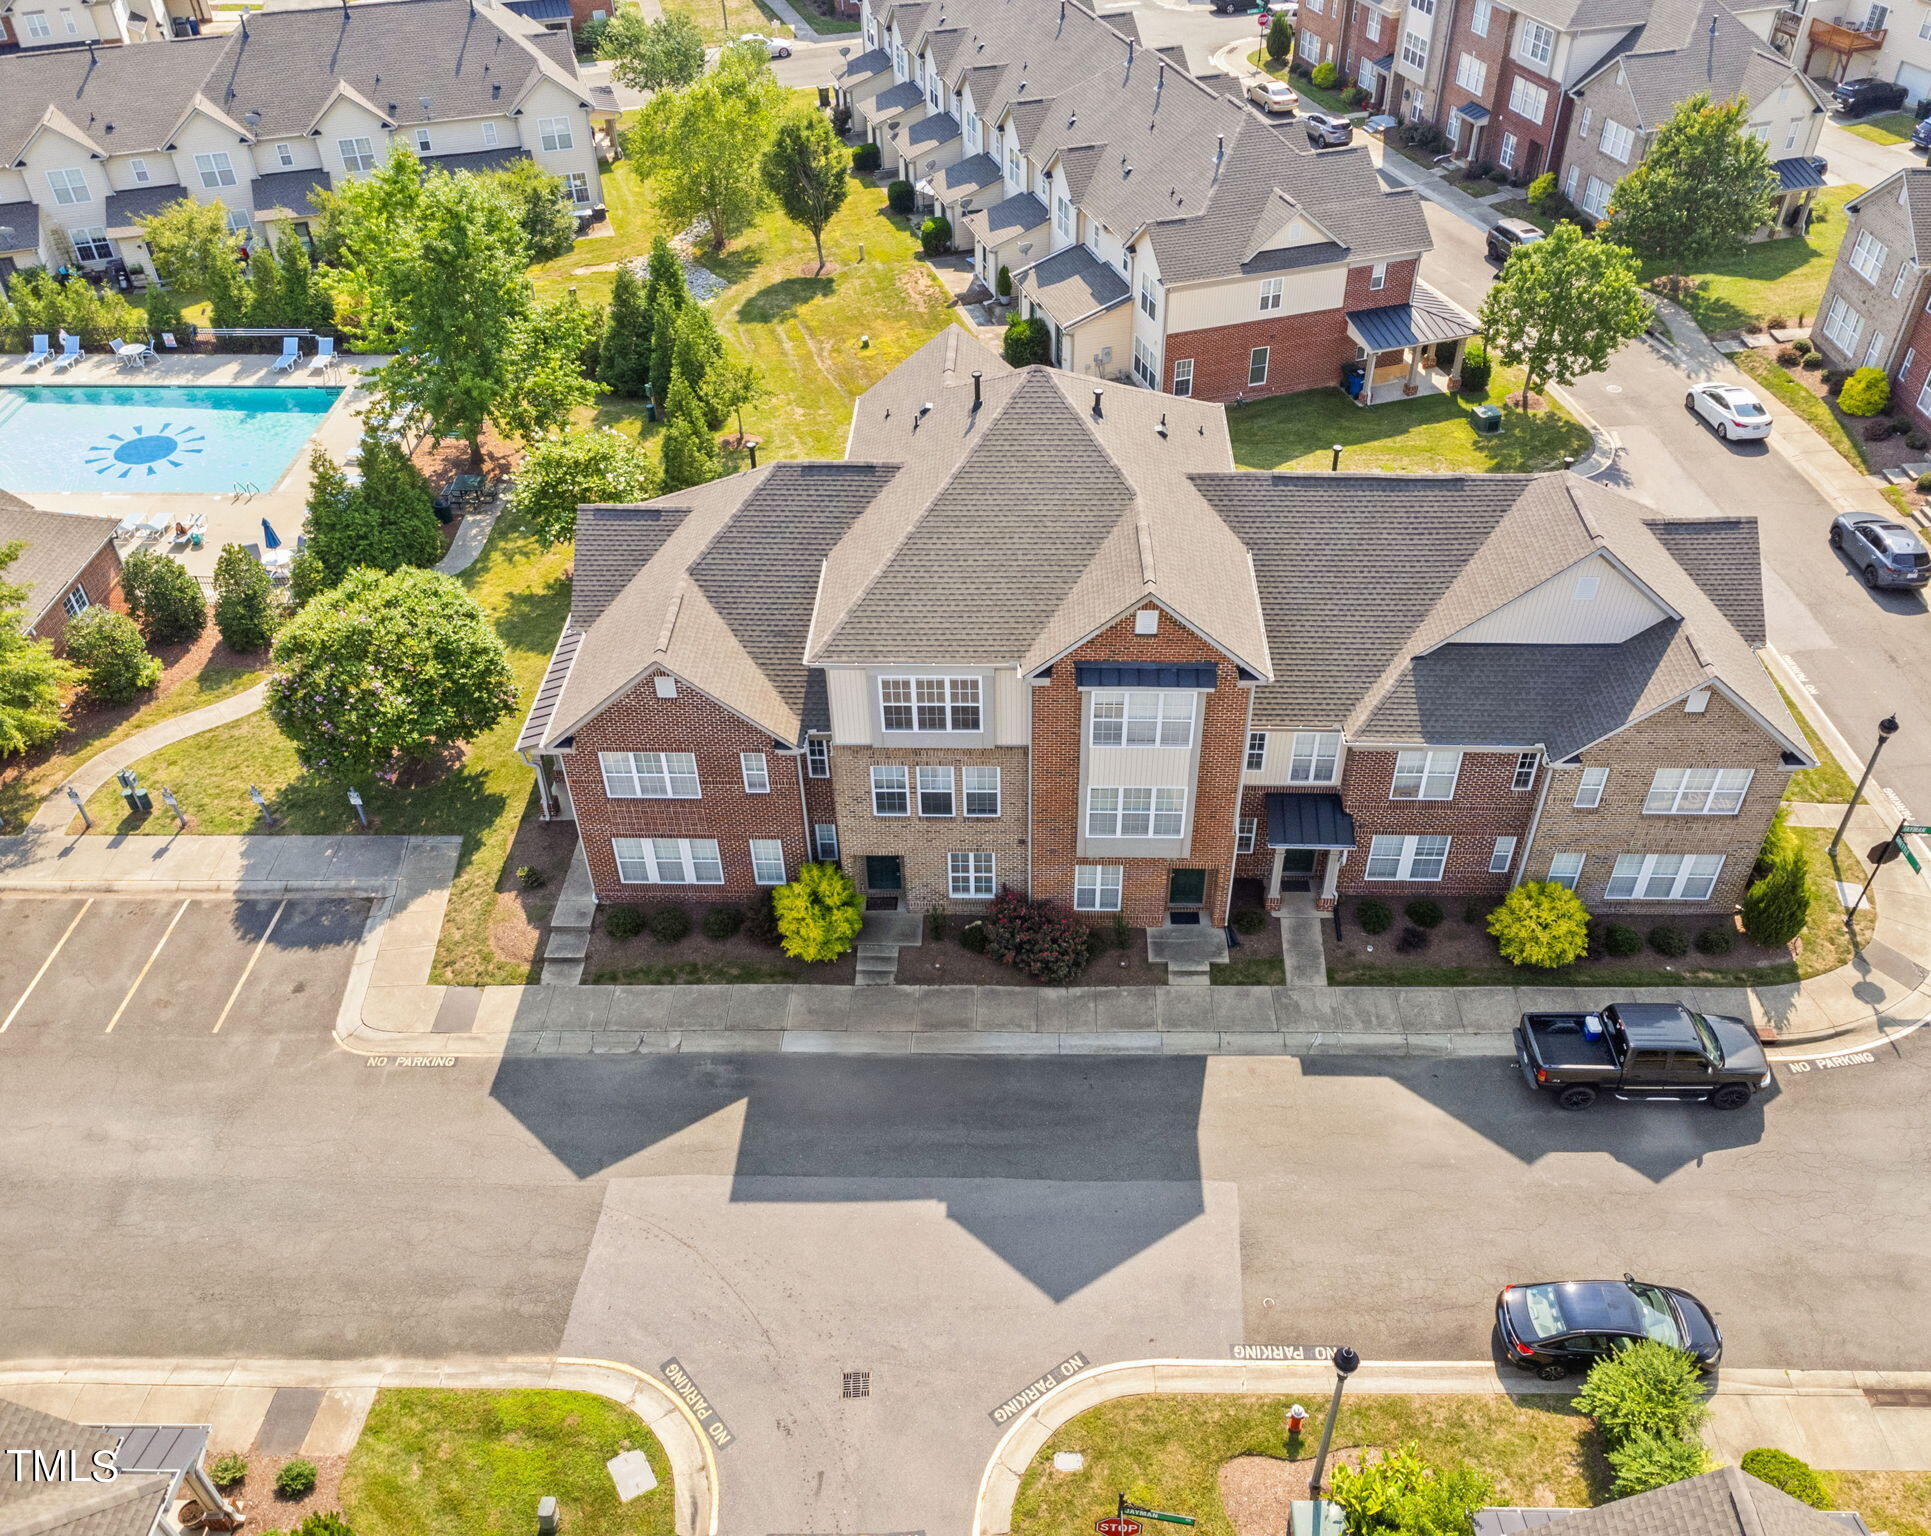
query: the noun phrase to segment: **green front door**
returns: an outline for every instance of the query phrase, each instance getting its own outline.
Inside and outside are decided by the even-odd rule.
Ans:
[[[1197,908],[1205,906],[1207,871],[1203,869],[1176,869],[1169,872],[1169,906],[1175,908]]]
[[[897,892],[903,889],[902,859],[898,856],[867,856],[865,861],[867,889],[873,892]]]

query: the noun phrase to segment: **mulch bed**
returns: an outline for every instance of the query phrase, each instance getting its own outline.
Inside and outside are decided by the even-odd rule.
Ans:
[[[467,442],[457,439],[436,439],[425,437],[411,454],[411,460],[427,478],[434,489],[440,493],[456,475],[479,472],[474,465]],[[512,442],[486,423],[480,436],[484,463],[481,473],[497,478],[512,474],[521,455]]]
[[[250,1474],[239,1483],[223,1491],[224,1497],[232,1504],[240,1500],[247,1518],[242,1530],[250,1536],[269,1536],[276,1531],[293,1531],[309,1513],[340,1511],[340,1486],[348,1459],[347,1455],[277,1458],[250,1456]],[[287,1460],[304,1459],[313,1463],[317,1473],[315,1488],[301,1499],[282,1498],[275,1491],[275,1475]]]
[[[1224,1463],[1217,1477],[1223,1508],[1239,1536],[1278,1536],[1288,1529],[1292,1503],[1308,1498],[1313,1468],[1313,1457],[1289,1460],[1257,1455],[1243,1455]],[[1329,1473],[1337,1466],[1357,1467],[1363,1455],[1363,1448],[1351,1447],[1330,1450]]]
[[[1859,445],[1872,473],[1931,458],[1931,448],[1910,448],[1904,434],[1894,435],[1879,441],[1866,441],[1863,435],[1865,427],[1878,418],[1863,418],[1850,416],[1841,411],[1825,385],[1822,371],[1783,368],[1784,372],[1826,403],[1847,434]],[[1892,415],[1903,409],[1903,403],[1894,399]]]
[[[542,948],[552,914],[578,839],[576,823],[562,820],[542,821],[536,814],[534,795],[509,849],[499,880],[489,927],[489,943],[494,956],[509,962],[534,966]],[[524,889],[516,872],[525,867],[538,869],[545,880],[535,889]]]

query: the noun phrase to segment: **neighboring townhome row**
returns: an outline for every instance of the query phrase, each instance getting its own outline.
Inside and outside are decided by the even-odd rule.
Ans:
[[[1236,880],[1269,905],[1368,892],[1501,894],[1520,879],[1559,879],[1595,905],[1727,907],[1739,898],[1789,773],[1813,761],[1757,655],[1765,625],[1754,521],[1670,520],[1571,475],[1309,475],[1235,471],[1221,407],[1040,368],[1017,370],[953,327],[858,400],[845,461],[773,464],[639,506],[581,509],[572,614],[518,743],[539,770],[546,814],[576,819],[600,900],[636,899],[654,885],[724,901],[788,880],[806,859],[838,860],[873,901],[974,912],[1005,886],[1142,926],[1225,921]]]
[[[0,51],[15,49],[33,50],[93,44],[112,46],[166,41],[198,35],[213,16],[208,0],[167,0],[143,6],[124,0],[0,0]]]
[[[1350,365],[1389,392],[1445,386],[1477,321],[1415,277],[1430,240],[1416,193],[1383,187],[1365,148],[1310,151],[1298,129],[1270,122],[1239,99],[1227,77],[1194,78],[1178,51],[1141,47],[1131,13],[1102,17],[1072,0],[912,0],[864,10],[867,50],[847,63],[838,86],[857,128],[879,146],[884,162],[945,215],[987,293],[999,290],[1004,270],[1022,314],[1047,324],[1060,368],[1200,399],[1230,401],[1340,384]]]
[[[1888,177],[1846,205],[1847,226],[1810,334],[1829,363],[1840,368],[1881,368],[1891,379],[1893,409],[1906,409],[1923,430],[1931,430],[1931,170],[1913,168]]]
[[[60,642],[70,621],[94,606],[124,608],[121,559],[114,539],[118,518],[38,510],[6,490],[0,490],[0,550],[13,543],[22,546],[12,564],[0,569],[0,584],[25,588],[23,611],[25,632],[34,637]]]
[[[181,40],[165,48],[65,49],[0,56],[0,277],[20,266],[69,262],[94,271],[115,260],[152,275],[138,220],[184,197],[224,205],[232,230],[307,229],[316,191],[371,172],[397,143],[448,169],[486,169],[527,157],[563,179],[569,200],[586,209],[601,200],[590,96],[578,79],[570,40],[483,0],[360,0],[354,6],[279,7],[254,13],[229,35]]]

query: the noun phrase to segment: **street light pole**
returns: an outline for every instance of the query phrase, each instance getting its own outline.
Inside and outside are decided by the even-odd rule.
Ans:
[[[1344,1346],[1336,1352],[1333,1362],[1337,1374],[1329,1409],[1324,1419],[1321,1440],[1311,1477],[1309,1495],[1311,1500],[1320,1501],[1323,1491],[1325,1465],[1346,1379],[1359,1367],[1360,1358],[1351,1347]]]
[[[1899,731],[1900,725],[1895,715],[1887,715],[1878,725],[1878,739],[1869,757],[1837,830],[1827,850],[1827,857],[1834,856],[1845,835],[1851,818],[1882,750],[1887,741]]]

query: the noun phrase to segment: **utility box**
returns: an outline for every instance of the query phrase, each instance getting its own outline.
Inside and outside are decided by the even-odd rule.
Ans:
[[[1338,1504],[1328,1500],[1295,1500],[1290,1507],[1289,1536],[1344,1536],[1345,1522],[1343,1512]]]
[[[557,1502],[554,1496],[546,1496],[540,1499],[537,1509],[537,1528],[538,1536],[557,1536],[558,1528]]]
[[[1480,404],[1472,407],[1471,418],[1476,432],[1480,434],[1492,434],[1501,431],[1502,417],[1500,408],[1491,404]]]

